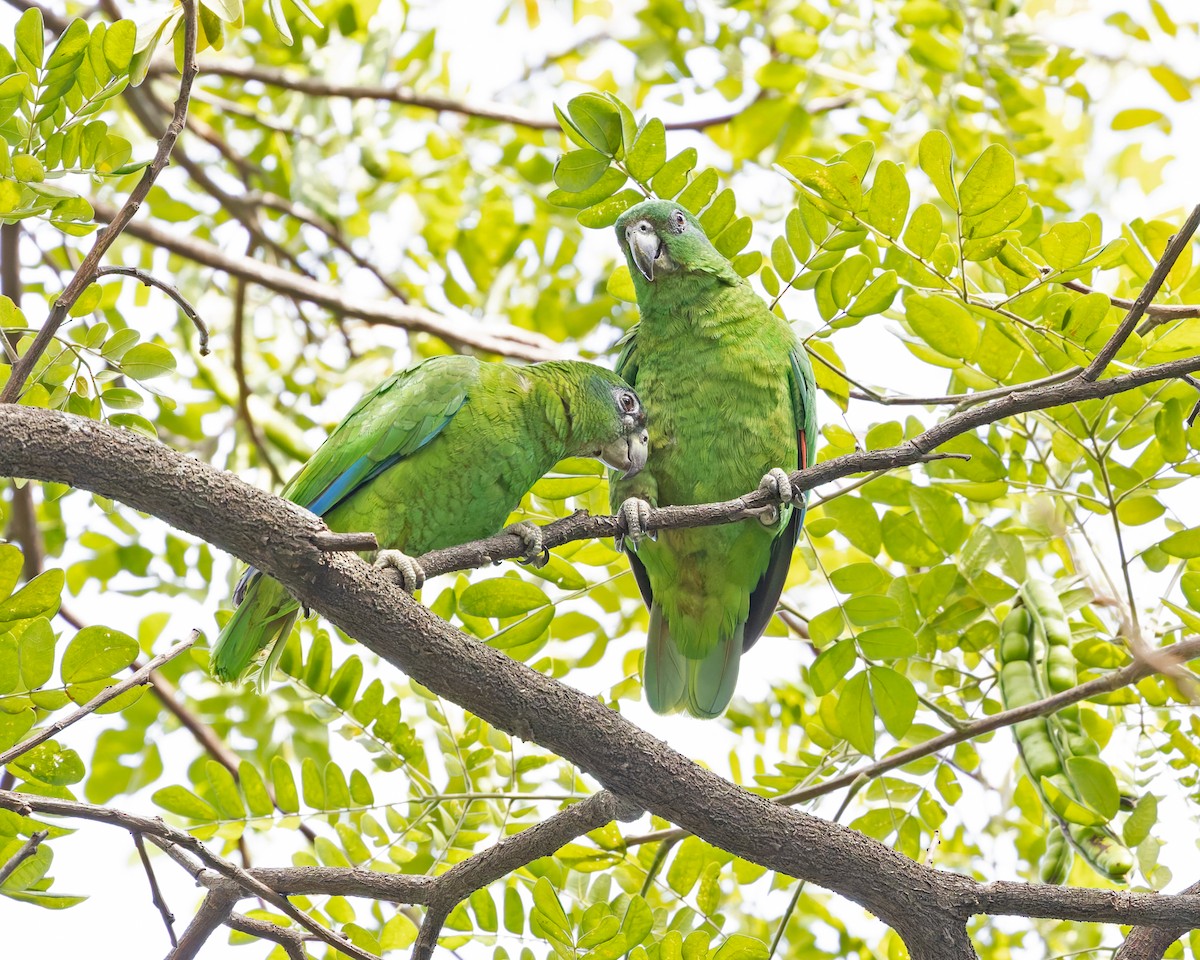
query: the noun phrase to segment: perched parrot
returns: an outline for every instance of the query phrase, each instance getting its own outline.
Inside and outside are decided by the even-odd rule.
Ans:
[[[757,641],[774,613],[804,518],[807,497],[794,504],[787,472],[810,465],[816,442],[815,383],[811,365],[787,322],[774,314],[708,239],[696,218],[676,203],[649,199],[624,212],[615,227],[634,282],[641,319],[624,340],[617,370],[641,396],[650,422],[650,452],[646,467],[634,478],[611,478],[611,501],[627,532],[623,543],[650,616],[643,682],[649,704],[659,714],[684,709],[701,719],[719,716],[733,695],[741,655]],[[758,517],[718,526],[661,531],[656,540],[644,539],[645,510],[650,506],[687,505],[732,499],[758,486],[780,503],[763,509]]]
[[[647,453],[646,417],[637,394],[615,373],[580,361],[553,361],[520,367],[459,356],[432,358],[390,377],[361,400],[283,490],[281,495],[317,513],[335,532],[373,531],[381,547],[376,564],[397,568],[409,593],[417,590],[425,575],[411,556],[493,535],[536,481],[565,456],[594,456],[631,477],[645,465]],[[210,671],[218,680],[231,681],[243,676],[259,653],[276,642],[276,659],[299,612],[299,605],[278,582],[250,567],[233,593],[237,608],[213,646]],[[541,533],[528,521],[510,528],[525,540],[530,560],[542,556]],[[263,678],[274,664],[269,657]]]

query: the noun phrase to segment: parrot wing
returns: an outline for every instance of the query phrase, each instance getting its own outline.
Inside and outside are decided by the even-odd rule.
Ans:
[[[282,492],[283,496],[322,516],[388,468],[415,453],[440,434],[465,403],[476,377],[462,376],[464,364],[452,362],[470,358],[436,358],[392,376],[362,398]]]
[[[801,504],[793,508],[789,522],[772,543],[768,565],[751,595],[749,613],[744,629],[743,652],[749,649],[763,633],[775,611],[789,570],[792,554],[799,537],[807,508],[807,492]],[[809,466],[809,425],[815,421],[815,386],[811,376],[805,377],[801,366],[807,367],[807,358],[802,355],[803,346],[797,344],[790,352],[790,367],[789,384],[796,427],[798,456],[796,467],[801,470]]]

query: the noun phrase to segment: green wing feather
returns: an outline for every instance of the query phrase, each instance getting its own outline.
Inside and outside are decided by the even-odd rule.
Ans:
[[[385,470],[421,449],[442,431],[466,402],[469,387],[478,381],[479,362],[467,357],[437,357],[394,375],[364,396],[284,489],[281,495],[323,516]],[[287,637],[300,608],[279,584],[250,567],[240,580],[233,597],[239,606],[218,637],[211,653],[210,670],[217,679],[228,682],[245,674],[258,652]]]
[[[744,630],[742,649],[743,653],[754,645],[765,630],[773,615],[787,577],[793,551],[798,540],[805,516],[808,496],[806,491],[800,505],[794,507],[788,524],[772,543],[768,565],[750,598],[749,614]],[[797,469],[803,469],[810,465],[809,451],[815,449],[816,437],[815,412],[815,383],[811,367],[801,345],[797,344],[790,352],[790,368],[789,385],[797,435]]]

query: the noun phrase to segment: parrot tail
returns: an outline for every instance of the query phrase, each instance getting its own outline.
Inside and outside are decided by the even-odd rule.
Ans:
[[[724,711],[732,697],[737,681],[741,656],[743,652],[744,624],[741,624],[729,640],[717,643],[713,650],[703,659],[687,659],[687,709],[693,716],[703,719],[713,719]]]
[[[678,651],[663,617],[661,606],[652,602],[647,635],[648,639],[643,669],[644,677],[643,683],[647,701],[654,712],[660,714],[667,714],[675,712],[685,706],[688,662]]]
[[[259,652],[274,644],[280,651],[299,613],[299,606],[276,580],[260,575],[244,586],[238,584],[244,598],[219,635],[212,649],[210,660],[210,672],[220,682],[233,682],[245,675]],[[271,667],[279,657],[273,655],[268,662]]]

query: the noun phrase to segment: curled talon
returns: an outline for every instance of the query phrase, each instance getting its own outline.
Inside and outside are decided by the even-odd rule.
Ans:
[[[426,575],[420,564],[413,558],[398,550],[384,550],[379,552],[374,565],[381,570],[394,569],[399,575],[403,589],[411,595],[421,588],[425,580]]]
[[[781,503],[790,503],[796,498],[787,472],[780,468],[773,468],[761,479],[758,490]]]
[[[788,474],[780,468],[773,468],[761,479],[758,490],[778,502],[769,504],[746,512],[751,516],[757,517],[764,526],[772,526],[778,522],[780,514],[780,505],[792,502],[795,497]]]
[[[622,532],[615,537],[615,544],[618,550],[624,549],[627,540],[632,549],[636,549],[640,541],[647,536],[652,540],[656,539],[656,533],[647,530],[652,506],[645,500],[634,497],[625,500],[618,509],[617,516]]]
[[[525,549],[520,561],[539,569],[548,562],[549,552],[544,546],[543,535],[540,527],[530,521],[523,521],[506,527],[505,532],[519,537]]]

